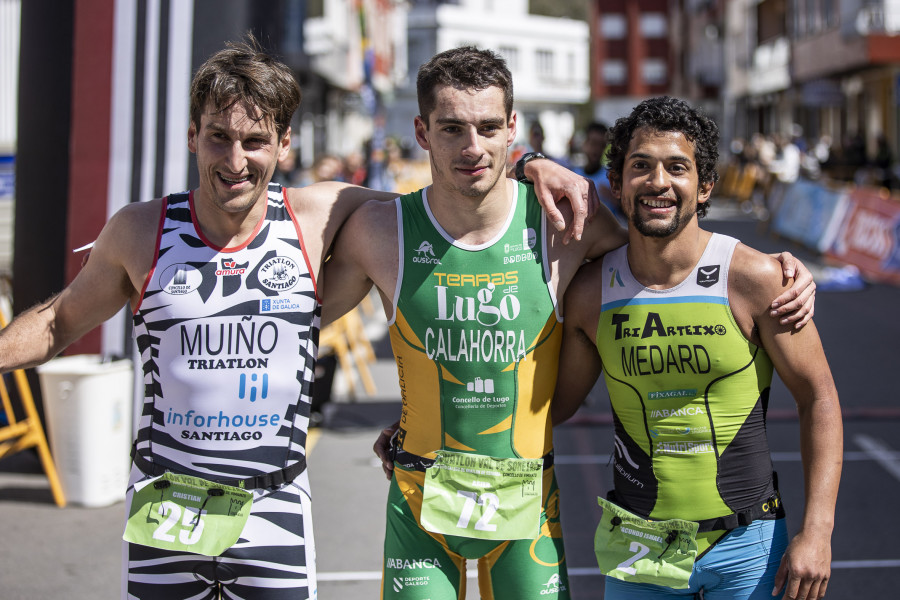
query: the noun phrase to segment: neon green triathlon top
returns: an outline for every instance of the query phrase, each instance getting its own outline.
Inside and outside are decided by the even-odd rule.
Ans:
[[[766,351],[745,339],[729,308],[727,281],[731,260],[737,240],[714,233],[694,270],[679,286],[664,290],[647,289],[637,282],[629,269],[625,246],[605,256],[603,264],[604,281],[600,319],[596,339],[613,408],[615,428],[614,479],[617,502],[640,516],[656,520],[675,518],[702,521],[741,511],[774,494],[773,472],[765,428],[765,416],[773,367]]]
[[[398,370],[402,399],[399,441],[404,451],[431,459],[439,448],[502,457],[540,458],[552,449],[552,430],[548,411],[556,380],[561,327],[547,262],[545,219],[530,185],[517,184],[507,222],[497,236],[481,246],[468,246],[453,239],[437,222],[428,206],[427,188],[397,199],[398,229],[401,250],[393,318],[388,327]]]

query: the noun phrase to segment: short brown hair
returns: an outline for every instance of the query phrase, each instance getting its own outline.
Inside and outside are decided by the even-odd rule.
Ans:
[[[222,112],[241,102],[248,115],[255,115],[260,122],[272,118],[279,138],[284,135],[290,125],[292,117],[301,100],[301,90],[290,68],[263,51],[256,39],[248,33],[245,42],[229,42],[224,49],[217,52],[204,62],[194,75],[190,92],[190,117],[195,126],[199,129],[201,116],[208,104],[216,112]]]
[[[502,89],[507,119],[511,116],[513,105],[513,88],[512,77],[503,58],[491,50],[481,50],[471,46],[463,46],[439,53],[419,68],[417,78],[417,93],[420,116],[427,126],[430,113],[434,110],[436,104],[435,89],[439,86],[445,85],[458,89],[467,89],[482,90],[495,86]]]

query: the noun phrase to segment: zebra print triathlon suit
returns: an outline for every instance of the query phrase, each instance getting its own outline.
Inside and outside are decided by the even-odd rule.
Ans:
[[[321,308],[299,228],[281,186],[269,185],[267,212],[250,239],[240,247],[218,248],[205,239],[196,222],[192,192],[169,196],[163,204],[155,261],[134,317],[135,336],[143,362],[145,394],[129,489],[129,504],[134,483],[166,470],[216,481],[233,481],[288,470],[270,487],[245,485],[253,495],[252,511],[237,543],[216,558],[125,543],[123,597],[151,599],[217,598],[296,599],[316,598],[315,563],[305,451]]]

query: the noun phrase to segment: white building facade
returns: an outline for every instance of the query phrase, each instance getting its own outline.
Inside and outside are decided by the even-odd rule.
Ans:
[[[518,132],[516,144],[527,145],[529,128],[532,122],[539,121],[544,129],[544,150],[554,156],[567,156],[569,141],[575,132],[575,106],[587,102],[589,98],[589,29],[585,21],[529,15],[527,0],[459,0],[455,3],[432,1],[411,2],[407,19],[408,63],[406,84],[398,88],[393,102],[388,104],[386,133],[401,139],[404,147],[417,149],[413,137],[413,119],[418,113],[415,88],[415,79],[418,68],[435,54],[458,46],[471,45],[496,51],[506,59],[514,80],[515,109],[518,114]]]
[[[309,56],[311,69],[329,83],[330,87],[325,116],[306,111],[301,104],[299,144],[307,146],[300,149],[305,162],[312,159],[315,131],[324,131],[326,153],[343,156],[360,149],[375,133],[373,119],[376,111],[374,94],[390,97],[395,86],[406,81],[406,3],[402,0],[364,0],[357,2],[350,0],[323,0],[321,16],[309,16],[304,23],[305,53]],[[314,122],[325,119],[325,127],[316,127]]]

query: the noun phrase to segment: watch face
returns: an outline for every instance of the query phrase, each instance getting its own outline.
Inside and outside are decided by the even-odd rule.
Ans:
[[[536,152],[531,152],[524,155],[517,161],[515,174],[518,181],[529,181],[524,172],[525,165],[532,160],[537,159],[542,159],[546,158],[543,154]]]

